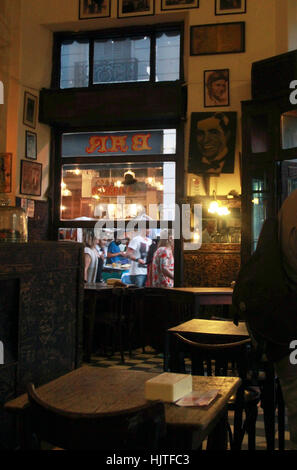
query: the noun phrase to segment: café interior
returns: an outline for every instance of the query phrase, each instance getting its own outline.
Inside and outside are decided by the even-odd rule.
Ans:
[[[0,450],[74,450],[161,451],[197,455],[206,450],[286,450],[291,448],[287,412],[279,379],[271,362],[257,357],[245,322],[233,323],[232,294],[241,266],[245,265],[255,251],[263,223],[268,217],[276,215],[283,201],[297,186],[297,102],[293,94],[297,77],[297,6],[295,0],[98,0],[1,0],[0,11]],[[151,268],[158,270],[158,257],[171,256],[171,282],[169,287],[148,276],[141,286],[133,282],[139,272],[131,270],[133,263],[148,274],[149,263],[141,265],[133,239],[139,236],[157,242]],[[93,233],[102,261],[100,276],[90,282],[86,274],[86,246]],[[109,250],[118,237],[120,249]],[[110,259],[107,254],[121,251],[121,255]],[[162,245],[162,233],[169,239]]]

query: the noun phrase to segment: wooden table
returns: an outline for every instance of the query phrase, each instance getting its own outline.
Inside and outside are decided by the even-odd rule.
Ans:
[[[164,362],[164,370],[168,371],[168,364],[170,349],[170,337],[172,333],[177,333],[186,336],[195,341],[202,340],[207,343],[226,343],[240,341],[250,337],[244,322],[240,322],[237,327],[233,322],[224,320],[219,321],[215,320],[193,319],[191,320],[176,326],[167,330],[165,347]]]
[[[200,305],[232,305],[232,299],[233,289],[228,287],[181,287],[179,288],[171,288],[170,290],[173,292],[182,292],[189,295],[193,297],[194,308],[195,316],[198,317],[199,313],[199,309]]]
[[[42,399],[52,406],[70,411],[85,413],[94,413],[118,411],[140,406],[146,402],[144,395],[144,385],[147,380],[159,374],[139,371],[97,368],[88,366],[84,366],[38,388],[38,393]],[[193,389],[205,392],[211,389],[219,389],[219,395],[212,405],[204,408],[200,407],[180,407],[171,403],[165,403],[165,413],[169,436],[174,437],[175,446],[182,442],[185,435],[191,435],[195,440],[195,444],[198,448],[204,439],[212,432],[213,439],[218,431],[221,418],[225,416],[228,400],[236,391],[240,385],[241,381],[238,377],[207,377],[193,376]],[[17,398],[6,403],[5,410],[15,414],[22,420],[28,419],[30,408],[26,393]]]

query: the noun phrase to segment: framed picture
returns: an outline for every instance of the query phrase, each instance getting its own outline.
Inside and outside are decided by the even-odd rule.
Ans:
[[[175,10],[184,9],[195,8],[199,8],[199,0],[161,0],[161,10]]]
[[[219,69],[217,70],[208,70],[204,71],[204,106],[208,107],[229,106],[229,69]]]
[[[139,16],[154,15],[154,0],[118,0],[118,18],[134,17]]]
[[[237,117],[237,112],[195,112],[191,114],[190,146],[189,147],[188,173],[199,175],[219,176],[223,173],[234,173],[235,147],[236,139]]]
[[[0,153],[0,193],[10,193],[12,189],[11,187],[11,183],[12,177],[11,179],[12,165],[12,154],[10,153]]]
[[[236,14],[246,13],[246,0],[215,0],[215,15],[219,15]]]
[[[245,22],[233,22],[231,23],[221,23],[191,26],[190,35],[190,55],[194,56],[199,55],[224,54],[229,53],[239,53],[245,51]]]
[[[111,5],[111,0],[79,0],[79,20],[86,19],[99,18],[106,17],[110,17]]]
[[[25,92],[24,97],[24,106],[23,123],[28,126],[34,128],[36,127],[37,109],[37,104],[38,98],[30,93],[29,92]]]
[[[21,160],[21,166],[20,189],[20,193],[28,195],[41,196],[42,171],[42,164],[34,162],[30,162],[25,160]]]
[[[26,131],[25,148],[25,157],[28,158],[33,159],[37,159],[37,134],[33,132],[29,131]]]

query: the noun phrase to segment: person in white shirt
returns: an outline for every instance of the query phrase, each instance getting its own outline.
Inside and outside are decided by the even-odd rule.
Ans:
[[[96,246],[99,240],[95,236],[93,231],[87,231],[85,238],[84,259],[84,281],[90,283],[95,283],[96,281],[98,265],[98,252]]]
[[[142,287],[145,285],[147,277],[147,257],[148,251],[152,241],[148,236],[149,234],[149,230],[142,230],[139,235],[132,238],[128,246],[127,253],[127,257],[131,259],[130,278],[131,282],[138,287]]]

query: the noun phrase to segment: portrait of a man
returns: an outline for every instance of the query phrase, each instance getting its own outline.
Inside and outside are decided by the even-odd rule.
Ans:
[[[189,173],[200,174],[204,174],[212,176],[220,176],[221,173],[234,173],[235,142],[236,136],[237,112],[215,113],[205,113],[192,113],[191,118],[191,127],[188,170]]]
[[[241,8],[241,6],[242,0],[220,0],[220,8],[223,9],[234,9]]]
[[[84,19],[102,17],[106,17],[110,16],[110,0],[80,0],[80,6],[79,15],[80,19]]]
[[[229,69],[223,69],[221,70],[210,70],[204,71],[204,107],[219,106],[229,106]]]
[[[246,0],[216,0],[215,5],[215,13],[218,14],[231,14],[246,13]]]

